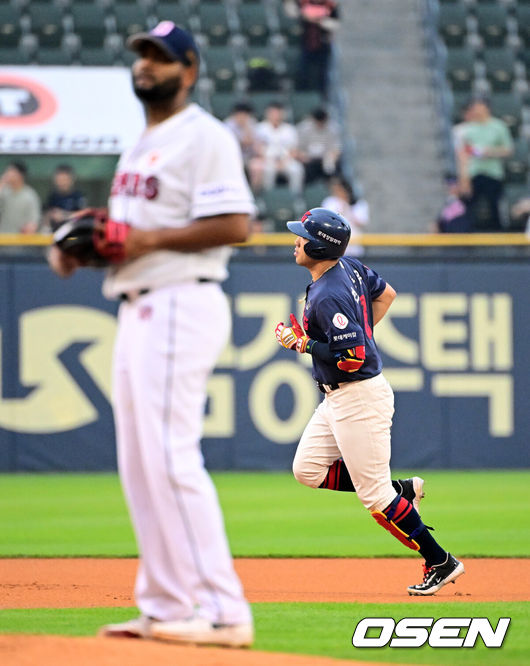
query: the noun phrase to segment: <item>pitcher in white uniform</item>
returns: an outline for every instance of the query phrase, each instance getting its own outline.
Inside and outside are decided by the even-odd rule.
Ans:
[[[220,283],[227,277],[228,245],[246,240],[255,204],[245,178],[239,146],[228,128],[187,98],[198,74],[199,52],[191,34],[165,20],[150,32],[131,36],[127,45],[139,55],[132,67],[134,91],[145,107],[146,128],[135,147],[120,156],[109,200],[110,219],[130,225],[124,243],[125,261],[110,269],[103,284],[106,297],[121,299],[113,371],[113,405],[116,424],[119,472],[138,542],[140,563],[134,592],[141,616],[128,622],[102,627],[102,634],[243,647],[253,643],[252,615],[232,563],[216,491],[204,467],[200,446],[207,381],[230,333],[230,313]],[[54,249],[50,255],[51,266],[63,277],[74,271],[77,265]]]

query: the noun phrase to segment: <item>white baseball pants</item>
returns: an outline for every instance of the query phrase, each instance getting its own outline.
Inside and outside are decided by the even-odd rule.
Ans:
[[[360,500],[367,510],[384,510],[396,496],[396,492],[392,486],[390,469],[391,441],[390,433],[394,406],[393,391],[382,373],[367,380],[351,382],[326,394],[304,430],[293,463],[293,471],[296,479],[305,485],[317,488],[323,482],[332,463],[342,456]]]
[[[215,623],[251,623],[250,608],[244,597],[241,584],[234,570],[224,528],[224,523],[215,488],[204,467],[200,444],[208,378],[228,338],[230,327],[230,314],[226,298],[218,284],[189,282],[156,290],[120,305],[113,373],[113,403],[116,427],[119,471],[141,555],[135,590],[137,605],[143,614],[164,621],[183,619],[196,613]]]

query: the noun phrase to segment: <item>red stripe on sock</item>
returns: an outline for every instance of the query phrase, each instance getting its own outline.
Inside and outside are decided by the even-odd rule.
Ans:
[[[398,501],[392,520],[396,524],[406,517],[412,508],[412,504],[402,497]],[[383,511],[387,516],[390,506]]]
[[[412,506],[409,502],[406,510],[402,513],[394,517],[393,522],[398,523],[406,517],[412,509]]]
[[[335,490],[336,476],[336,461],[329,468],[326,477],[324,481],[324,488],[331,489]]]
[[[340,485],[340,481],[342,464],[342,458],[335,462],[337,466],[336,473],[335,490],[338,490]]]

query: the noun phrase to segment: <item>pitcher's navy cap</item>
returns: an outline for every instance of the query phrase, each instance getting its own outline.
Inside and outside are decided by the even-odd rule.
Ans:
[[[171,21],[166,20],[161,22],[149,32],[143,32],[137,33],[128,38],[126,45],[131,51],[138,51],[143,43],[148,42],[153,44],[160,48],[172,61],[180,61],[189,66],[194,60],[193,55],[198,62],[199,58],[199,50],[191,34]]]

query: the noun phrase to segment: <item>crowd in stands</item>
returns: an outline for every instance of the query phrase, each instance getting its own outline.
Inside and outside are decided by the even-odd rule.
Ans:
[[[296,210],[321,205],[333,208],[349,220],[354,236],[360,234],[369,221],[369,206],[343,174],[341,137],[337,121],[327,113],[330,108],[329,72],[332,60],[333,42],[339,23],[340,3],[336,0],[282,0],[278,5],[278,19],[287,46],[297,45],[297,59],[288,88],[297,91],[318,91],[322,103],[307,110],[306,114],[300,121],[286,102],[282,87],[269,86],[263,79],[268,73],[262,57],[251,59],[257,66],[249,69],[246,93],[234,105],[226,118],[227,111],[217,114],[235,134],[241,146],[247,177],[259,205],[280,190],[289,194]],[[514,144],[510,130],[504,121],[493,116],[488,101],[475,97],[462,108],[461,120],[453,130],[456,171],[445,175],[446,197],[432,231],[443,233],[450,232],[502,231],[512,219],[527,220],[530,232],[530,193],[507,210],[503,200],[504,164],[513,152]],[[15,159],[5,170],[0,179],[0,232],[22,233],[49,232],[69,214],[86,206],[88,202],[76,185],[76,174],[67,163],[55,169],[49,193],[40,201],[36,191],[27,182],[27,165]],[[184,3],[188,9],[182,20],[195,16],[207,49],[228,42],[229,29],[222,41],[199,10],[199,3]],[[273,215],[265,203],[260,208],[256,228],[263,231],[284,230],[282,214]],[[250,22],[244,39],[252,48],[267,48],[267,35],[254,34],[255,16]],[[263,89],[278,90],[279,95],[258,112],[252,102],[255,93]],[[205,56],[207,76],[214,76],[214,69]],[[361,255],[362,248],[353,244],[351,251]],[[242,30],[245,23],[244,11],[238,19]],[[311,197],[306,192],[311,186],[316,186]]]
[[[0,179],[0,232],[22,234],[52,231],[72,213],[85,208],[87,204],[84,194],[76,187],[76,176],[71,166],[67,164],[61,164],[57,166],[54,172],[49,192],[43,204],[35,189],[26,183],[28,171],[26,164],[22,161],[13,161],[5,169]]]
[[[257,117],[251,102],[237,102],[224,122],[234,133],[240,144],[249,182],[256,197],[278,186],[285,185],[293,196],[303,197],[304,186],[316,183],[328,185],[329,196],[326,201],[351,220],[353,226],[360,228],[368,222],[367,206],[362,210],[357,206],[352,187],[340,174],[341,143],[338,124],[329,115],[324,106],[315,108],[301,122],[294,124],[286,119],[287,110],[282,102],[272,101],[267,107],[261,119]],[[85,197],[76,184],[76,176],[71,166],[62,163],[55,169],[49,193],[42,203],[33,188],[26,183],[27,167],[22,161],[14,161],[6,169],[0,182],[0,232],[26,233],[39,231],[50,232],[70,214],[87,206]]]
[[[309,116],[296,125],[286,120],[286,110],[284,104],[278,101],[272,101],[266,108],[263,119],[259,121],[250,102],[237,103],[225,122],[235,134],[240,143],[250,184],[255,194],[271,189],[279,182],[285,182],[294,195],[301,194],[303,186],[320,179],[326,179],[338,173],[341,153],[339,130],[335,122],[330,119],[327,112],[323,107],[315,108]]]

